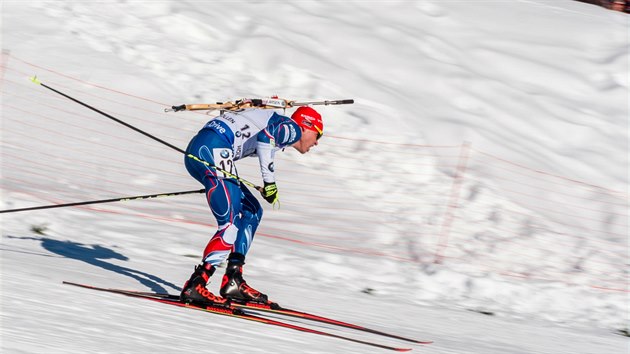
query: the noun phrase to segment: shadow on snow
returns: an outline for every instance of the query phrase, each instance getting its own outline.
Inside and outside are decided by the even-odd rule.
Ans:
[[[88,264],[135,279],[155,292],[168,292],[162,285],[167,286],[180,291],[181,288],[156,276],[140,271],[106,262],[105,260],[117,260],[128,261],[127,257],[111,249],[96,244],[90,245],[83,244],[71,241],[61,241],[43,237],[30,237],[8,236],[8,238],[15,239],[40,241],[43,248],[58,255],[68,258],[82,261]]]

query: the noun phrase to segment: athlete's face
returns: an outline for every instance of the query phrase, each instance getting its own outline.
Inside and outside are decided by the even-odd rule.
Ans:
[[[318,145],[318,134],[316,131],[308,129],[302,129],[302,135],[299,141],[292,146],[301,153],[304,154],[309,151],[311,147]]]

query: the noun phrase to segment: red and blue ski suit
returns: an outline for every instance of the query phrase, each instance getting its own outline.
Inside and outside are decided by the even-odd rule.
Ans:
[[[228,111],[208,122],[189,143],[186,153],[191,154],[223,170],[237,175],[234,162],[244,157],[258,156],[261,171],[264,182],[274,183],[274,156],[277,151],[293,144],[301,139],[301,131],[298,125],[290,118],[279,114],[271,110],[254,108],[236,111]],[[225,176],[214,168],[186,156],[185,165],[190,175],[204,185],[207,201],[218,225],[218,229],[205,248],[202,261],[217,267],[232,251],[244,255],[248,252],[263,214],[263,208],[247,187],[235,179]]]

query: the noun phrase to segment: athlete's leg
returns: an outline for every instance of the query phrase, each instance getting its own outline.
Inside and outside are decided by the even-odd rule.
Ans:
[[[210,264],[215,267],[223,261],[233,250],[237,237],[240,220],[241,200],[242,192],[235,180],[221,177],[216,169],[196,160],[187,157],[185,161],[187,169],[192,176],[204,185],[208,204],[217,221],[218,229],[205,248],[203,253],[202,262]],[[216,164],[214,158],[230,150],[227,143],[219,136],[211,132],[198,134],[188,146],[187,151],[212,165]]]
[[[245,257],[251,245],[254,235],[262,217],[263,210],[260,204],[248,189],[241,183],[241,217],[238,223],[238,232],[233,252],[229,256],[225,275],[222,280],[220,291],[221,296],[237,301],[251,301],[267,303],[269,297],[248,285],[243,278],[243,266],[245,262]]]
[[[206,286],[216,267],[232,251],[238,230],[236,226],[240,219],[239,212],[240,208],[241,192],[236,181],[222,178],[215,169],[204,163],[185,156],[185,165],[190,174],[197,180],[204,185],[206,198],[211,210],[217,221],[218,229],[204,250],[201,264],[196,267],[194,272],[184,286],[180,295],[181,301],[188,302],[213,303],[224,303],[225,299],[216,296],[207,290]],[[201,131],[189,144],[186,151],[215,166],[215,157],[222,158],[229,149],[226,142],[218,135]],[[227,154],[229,159],[231,154]]]
[[[234,251],[235,253],[239,253],[245,256],[249,249],[253,240],[254,236],[263,214],[263,209],[258,201],[245,185],[241,183],[240,187],[241,193],[241,215],[240,222],[238,225],[238,232],[235,244]]]
[[[208,203],[217,221],[218,226],[218,230],[208,243],[203,254],[203,262],[211,264],[216,267],[233,251],[239,230],[240,218],[239,210],[241,206],[241,193],[236,182],[230,179],[217,179],[207,178],[209,187],[216,180],[216,187],[211,189],[206,186]]]

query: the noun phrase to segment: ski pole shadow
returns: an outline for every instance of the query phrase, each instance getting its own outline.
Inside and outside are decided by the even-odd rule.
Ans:
[[[110,263],[105,260],[117,260],[128,261],[128,257],[113,250],[96,244],[89,245],[70,241],[62,241],[44,237],[14,236],[7,236],[7,238],[15,239],[40,241],[43,248],[53,253],[66,258],[78,260],[97,267],[116,273],[133,278],[145,286],[156,292],[168,292],[163,286],[169,287],[178,291],[182,289],[174,284],[148,273]]]

